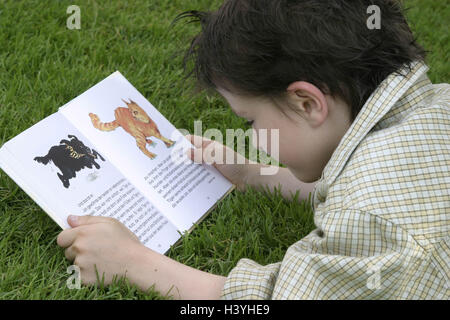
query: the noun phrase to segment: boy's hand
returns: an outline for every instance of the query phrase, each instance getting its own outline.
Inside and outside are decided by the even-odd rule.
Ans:
[[[197,163],[201,163],[205,162],[212,165],[217,169],[231,182],[236,185],[239,190],[244,191],[247,183],[250,172],[250,161],[230,148],[218,142],[203,137],[192,135],[187,135],[186,137],[197,149],[192,149],[187,154],[191,160]],[[222,153],[223,159],[218,160],[217,157]]]
[[[138,266],[139,255],[144,247],[136,236],[132,232],[116,219],[106,217],[90,216],[69,216],[68,221],[72,229],[68,229],[61,232],[57,238],[57,244],[65,249],[65,257],[80,268],[81,278],[82,283],[87,284],[93,284],[97,282],[96,266],[100,282],[104,272],[104,284],[110,284],[114,275],[123,276],[133,273]],[[71,219],[71,217],[76,217],[76,219]]]

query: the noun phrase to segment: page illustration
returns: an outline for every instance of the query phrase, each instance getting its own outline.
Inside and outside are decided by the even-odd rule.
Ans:
[[[134,138],[137,146],[145,155],[151,159],[155,159],[157,155],[154,153],[148,151],[147,144],[154,147],[156,143],[148,138],[153,137],[162,141],[169,148],[173,146],[175,142],[164,137],[160,132],[157,125],[137,103],[130,99],[130,102],[126,102],[123,98],[122,100],[127,106],[127,108],[119,107],[114,110],[115,120],[107,123],[102,123],[97,115],[92,113],[89,113],[93,126],[101,131],[112,131],[119,127],[120,127]]]
[[[98,159],[105,160],[97,151],[88,147],[74,135],[69,134],[68,136],[71,140],[62,139],[59,143],[59,145],[51,147],[48,153],[44,156],[35,157],[34,160],[44,165],[48,165],[50,162],[60,170],[57,175],[65,188],[69,188],[70,184],[70,179],[76,178],[76,173],[87,168],[92,169],[94,165],[95,169],[100,169],[100,165],[95,161]],[[96,176],[93,172],[93,177],[91,174],[91,182]]]

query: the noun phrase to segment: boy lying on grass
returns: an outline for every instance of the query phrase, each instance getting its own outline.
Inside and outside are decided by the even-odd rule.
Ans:
[[[241,259],[226,278],[191,268],[148,249],[122,224],[109,218],[85,216],[70,220],[72,229],[61,232],[57,240],[68,258],[81,268],[82,283],[96,282],[95,265],[108,284],[114,275],[125,276],[145,291],[153,284],[163,294],[171,288],[175,298],[202,299],[449,299],[450,242],[449,237],[450,85],[433,85],[427,76],[424,50],[416,43],[403,15],[400,5],[394,0],[350,1],[260,0],[229,0],[216,12],[188,11],[179,17],[201,22],[202,32],[193,40],[185,61],[193,60],[194,66],[189,74],[194,74],[204,88],[216,90],[225,98],[235,113],[251,122],[256,133],[261,129],[279,129],[279,160],[288,168],[282,168],[273,176],[259,175],[261,164],[214,164],[222,173],[242,190],[248,186],[281,186],[282,193],[288,198],[299,189],[303,200],[312,192],[316,229],[288,249],[282,261],[264,266],[245,258]],[[368,28],[367,8],[374,3],[382,14],[380,28]],[[226,148],[220,143],[190,136],[196,148],[190,158],[201,155],[205,146],[213,142],[219,148]]]

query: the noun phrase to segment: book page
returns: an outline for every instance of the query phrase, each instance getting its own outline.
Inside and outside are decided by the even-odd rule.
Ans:
[[[16,182],[21,187],[64,229],[69,228],[67,218],[69,214],[83,215],[104,216],[116,218],[136,234],[144,245],[161,253],[165,252],[181,237],[175,226],[126,179],[104,155],[63,116],[59,113],[55,113],[22,133],[2,146],[2,167]]]
[[[106,155],[122,173],[176,225],[181,232],[188,230],[221,198],[234,186],[212,166],[196,164],[186,160],[185,151],[192,146],[176,128],[143,96],[118,72],[116,72],[61,108],[60,112]]]

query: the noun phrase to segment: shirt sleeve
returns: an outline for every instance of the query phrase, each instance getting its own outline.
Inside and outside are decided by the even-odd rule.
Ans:
[[[221,299],[377,299],[401,298],[401,294],[410,283],[408,281],[420,266],[423,258],[423,251],[408,234],[388,221],[377,216],[355,210],[329,213],[320,220],[320,227],[298,242],[289,247],[282,261],[264,266],[248,259],[241,259],[228,276],[222,291]]]

